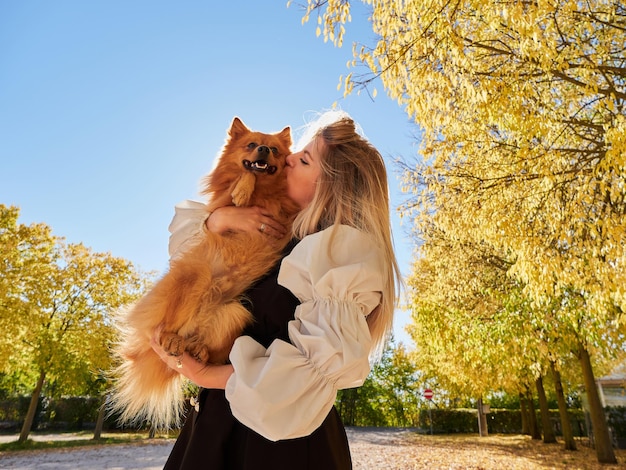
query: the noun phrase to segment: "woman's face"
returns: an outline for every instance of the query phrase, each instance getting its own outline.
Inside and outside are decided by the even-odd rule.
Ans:
[[[308,205],[312,200],[316,189],[316,183],[321,171],[320,160],[321,162],[321,151],[323,151],[323,141],[318,138],[314,139],[299,152],[288,155],[286,159],[287,166],[285,167],[287,183],[287,193],[299,206],[302,209]]]

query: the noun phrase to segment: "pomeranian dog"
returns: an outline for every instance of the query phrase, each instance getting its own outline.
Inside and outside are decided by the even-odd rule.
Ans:
[[[252,314],[240,303],[244,292],[276,264],[290,236],[290,231],[283,240],[275,241],[262,233],[236,232],[217,234],[204,230],[200,239],[181,255],[171,260],[168,272],[135,304],[118,314],[117,322],[120,338],[113,351],[119,362],[112,375],[115,383],[109,402],[111,412],[119,414],[121,422],[135,424],[146,421],[156,428],[166,428],[180,423],[184,401],[181,376],[167,366],[151,348],[151,339],[157,329],[161,331],[159,343],[171,355],[180,356],[184,351],[205,364],[226,362],[233,342],[252,320]],[[225,144],[214,168],[204,180],[203,194],[208,197],[207,216],[215,209],[226,205],[245,206],[262,206],[273,218],[289,228],[298,209],[296,204],[287,196],[284,169],[291,144],[290,127],[274,134],[266,134],[249,130],[238,117],[234,117]]]

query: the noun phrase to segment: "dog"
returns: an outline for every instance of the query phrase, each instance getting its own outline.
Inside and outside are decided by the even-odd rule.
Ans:
[[[159,344],[173,357],[186,352],[201,362],[219,364],[226,363],[233,342],[252,320],[252,315],[241,303],[242,297],[248,287],[265,274],[279,261],[282,251],[290,238],[290,231],[278,242],[261,233],[237,232],[218,234],[204,230],[199,240],[178,257],[171,259],[168,271],[149,291],[132,306],[119,313],[117,320],[119,339],[113,351],[119,364],[113,371],[114,387],[109,399],[110,411],[119,415],[121,423],[137,424],[147,420],[154,428],[161,429],[180,424],[184,406],[181,376],[167,366],[151,348],[151,337],[160,329]],[[202,194],[208,197],[207,218],[214,209],[228,205],[243,206],[261,206],[276,220],[289,228],[299,207],[287,196],[284,168],[291,144],[290,127],[274,134],[251,131],[237,116],[232,122],[222,151],[213,170],[204,178]]]

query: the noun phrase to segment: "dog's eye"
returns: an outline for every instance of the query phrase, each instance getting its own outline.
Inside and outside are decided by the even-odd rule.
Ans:
[[[258,145],[256,143],[252,142],[247,145],[247,147],[250,151],[251,150],[255,149]]]
[[[270,149],[274,155],[277,155],[278,153],[278,149],[275,147],[271,147]]]

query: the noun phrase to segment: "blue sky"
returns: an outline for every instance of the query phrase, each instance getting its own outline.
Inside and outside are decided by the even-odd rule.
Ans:
[[[369,139],[387,159],[394,210],[407,197],[400,193],[395,158],[412,159],[416,152],[418,130],[398,104],[387,97],[379,83],[375,101],[364,92],[344,98],[337,88],[340,75],[348,73],[347,63],[352,57],[352,42],[374,44],[366,9],[357,1],[342,49],[315,37],[315,19],[302,26],[302,11],[295,2],[288,9],[285,1],[236,0],[232,1],[83,0],[8,0],[0,2],[0,203],[19,206],[21,223],[43,222],[51,226],[55,235],[129,260],[145,271],[163,272],[167,266],[168,226],[176,203],[185,199],[198,199],[199,181],[212,167],[233,117],[238,116],[252,129],[271,133],[290,125],[295,134],[312,113],[330,108],[335,102],[357,120]],[[394,212],[393,221],[397,253],[403,272],[408,275],[412,246],[405,227]],[[411,345],[404,329],[408,314],[398,311],[395,330],[396,339]]]

